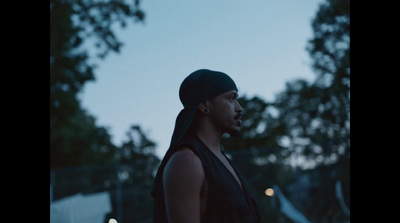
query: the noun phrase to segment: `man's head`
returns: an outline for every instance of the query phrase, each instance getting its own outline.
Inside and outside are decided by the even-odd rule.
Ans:
[[[227,75],[221,72],[202,69],[192,73],[182,82],[179,93],[181,101],[186,110],[195,110],[191,115],[194,116],[190,122],[196,122],[191,124],[195,128],[199,122],[205,122],[209,124],[218,131],[222,133],[228,133],[232,136],[237,136],[240,130],[242,108],[237,101],[237,88],[233,80]]]
[[[233,80],[226,74],[221,72],[205,69],[201,69],[194,72],[187,76],[181,84],[179,91],[179,96],[182,103],[185,109],[187,109],[195,104],[198,104],[204,100],[213,98],[223,93],[233,90],[238,90]]]
[[[235,137],[239,135],[242,122],[242,108],[237,100],[238,96],[237,90],[232,90],[221,94],[211,99],[207,99],[199,104],[197,114],[197,122],[205,122],[212,126],[216,130],[221,133],[228,133],[232,136]]]

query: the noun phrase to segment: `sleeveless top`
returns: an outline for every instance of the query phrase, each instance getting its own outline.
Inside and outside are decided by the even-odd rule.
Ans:
[[[185,139],[180,143],[178,148],[189,147],[199,158],[201,160],[208,186],[207,192],[208,191],[206,208],[204,216],[201,220],[202,223],[260,223],[261,221],[259,211],[256,203],[253,197],[250,195],[249,190],[244,178],[236,169],[232,164],[229,158],[223,153],[226,158],[236,173],[240,180],[242,187],[240,186],[235,178],[227,168],[207,147],[197,136],[193,136]],[[154,198],[154,212],[153,223],[168,223],[165,204],[163,186],[161,182]]]

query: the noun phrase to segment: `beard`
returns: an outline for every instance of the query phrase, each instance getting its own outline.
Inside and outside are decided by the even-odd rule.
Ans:
[[[239,130],[235,129],[233,129],[226,132],[230,135],[230,137],[234,138],[238,139],[236,138],[241,138],[242,135],[240,129]]]
[[[240,138],[242,134],[241,133],[241,125],[236,124],[236,120],[230,120],[223,117],[212,117],[212,121],[214,125],[215,129],[219,130],[220,132],[229,134],[231,138]]]

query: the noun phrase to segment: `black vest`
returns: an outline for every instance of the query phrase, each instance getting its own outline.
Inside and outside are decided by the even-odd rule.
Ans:
[[[236,169],[228,158],[227,159],[232,166],[239,178],[241,182],[243,189],[240,186],[234,177],[224,165],[207,147],[198,137],[191,137],[182,141],[179,147],[185,146],[191,148],[193,151],[201,160],[208,186],[208,190],[207,205],[205,213],[205,218],[200,221],[204,223],[260,223],[261,221],[257,205],[249,192],[249,190],[244,178]],[[154,207],[154,223],[166,223],[168,222],[165,205],[163,187],[161,182],[155,196]]]

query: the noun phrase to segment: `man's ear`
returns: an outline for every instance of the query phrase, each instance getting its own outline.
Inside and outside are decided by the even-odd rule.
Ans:
[[[207,100],[202,102],[201,102],[198,107],[199,110],[203,113],[208,113],[209,111],[208,103]]]

